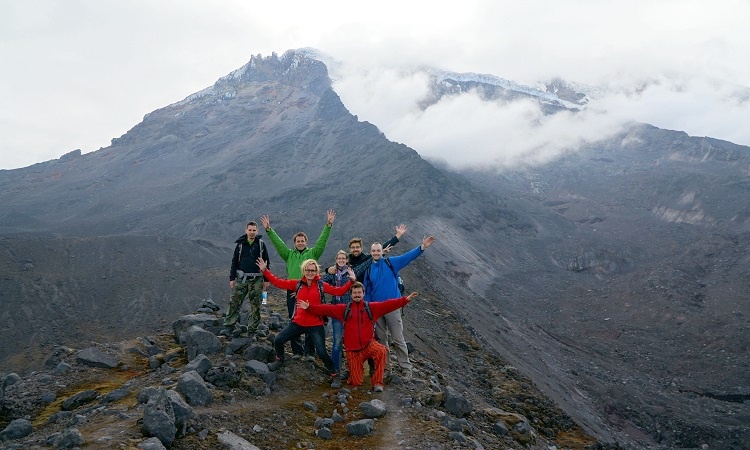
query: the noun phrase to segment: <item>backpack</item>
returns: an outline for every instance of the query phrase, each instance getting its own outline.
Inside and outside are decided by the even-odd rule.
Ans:
[[[317,280],[319,292],[321,304],[325,304],[325,297],[323,284],[322,280],[319,279]],[[295,298],[299,299],[298,298],[299,291],[303,285],[304,281],[302,278],[298,282],[295,292]],[[323,317],[324,326],[328,324],[328,316]],[[296,300],[295,302],[295,314],[296,312]]]
[[[384,259],[388,267],[389,267],[397,281],[398,288],[401,295],[405,295],[405,287],[402,278],[396,272],[393,266],[388,257],[384,258]],[[370,269],[368,266],[366,276],[365,274],[368,284],[371,284],[370,275]]]
[[[323,283],[322,280],[319,279],[317,280],[320,297],[321,304],[325,304],[325,299]],[[297,297],[298,299],[298,294],[302,286],[303,286],[304,280],[300,279],[298,282],[295,292],[295,297]]]
[[[372,313],[369,304],[369,302],[363,300],[364,304],[364,308],[366,312],[373,327],[375,326],[373,319]],[[344,312],[344,322],[350,318],[351,314],[351,301],[346,304],[346,306]]]

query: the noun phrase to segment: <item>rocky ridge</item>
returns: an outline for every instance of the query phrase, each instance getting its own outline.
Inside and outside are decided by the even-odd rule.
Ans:
[[[270,372],[266,363],[274,359],[270,343],[276,331],[286,323],[279,313],[285,307],[274,305],[274,298],[283,299],[283,292],[276,292],[262,312],[262,324],[257,336],[219,337],[222,319],[214,302],[206,301],[196,312],[173,321],[171,332],[114,343],[93,345],[83,350],[61,347],[50,354],[43,369],[22,377],[15,374],[4,375],[0,436],[4,449],[53,448],[122,448],[126,449],[305,448],[383,448],[426,449],[472,448],[589,449],[614,448],[597,443],[534,387],[533,383],[497,356],[491,355],[458,318],[440,308],[440,299],[424,298],[453,332],[454,340],[435,352],[434,345],[424,346],[430,336],[416,336],[410,346],[416,371],[413,381],[401,381],[398,372],[389,372],[385,393],[375,393],[367,389],[368,376],[361,388],[330,389],[330,378],[319,362],[291,358],[278,372]]]

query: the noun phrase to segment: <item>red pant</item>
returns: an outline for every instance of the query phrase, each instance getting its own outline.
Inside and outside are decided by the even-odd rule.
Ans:
[[[379,385],[383,385],[384,372],[388,355],[388,349],[377,341],[373,340],[363,349],[359,351],[347,351],[346,356],[349,368],[349,377],[347,383],[352,386],[360,386],[363,381],[364,364],[369,359],[374,359],[374,372],[371,376],[371,382],[373,386]]]

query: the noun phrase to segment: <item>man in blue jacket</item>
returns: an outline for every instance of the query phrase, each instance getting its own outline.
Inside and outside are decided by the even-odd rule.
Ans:
[[[372,264],[364,277],[367,298],[372,302],[379,302],[394,298],[398,298],[402,295],[398,287],[398,273],[412,261],[421,255],[435,240],[432,235],[424,238],[420,246],[402,255],[391,257],[386,260],[383,256],[383,248],[381,243],[373,243],[371,247]],[[400,310],[396,310],[385,315],[376,322],[376,332],[378,340],[385,344],[387,340],[387,333],[390,332],[393,342],[396,347],[396,353],[398,361],[403,373],[403,378],[406,382],[412,378],[412,365],[409,359],[407,346],[403,334],[403,324]]]

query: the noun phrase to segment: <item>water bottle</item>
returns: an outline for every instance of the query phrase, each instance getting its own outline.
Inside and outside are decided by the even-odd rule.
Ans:
[[[263,291],[262,294],[262,304],[265,305],[267,304],[267,291]]]

